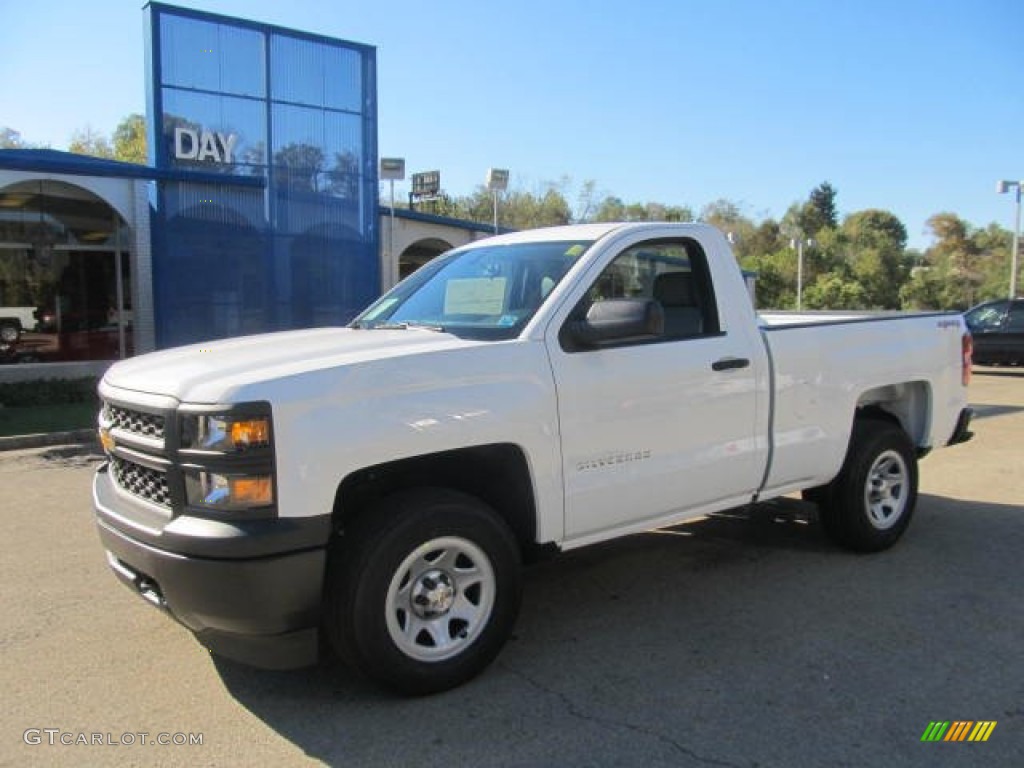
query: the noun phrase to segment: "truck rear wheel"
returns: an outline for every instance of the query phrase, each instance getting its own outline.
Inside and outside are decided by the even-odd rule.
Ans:
[[[845,461],[839,474],[827,488],[819,508],[820,520],[828,536],[840,546],[859,552],[876,552],[892,547],[909,525],[916,504],[918,484],[918,469],[914,448],[903,430],[894,423],[882,419],[864,418],[856,420]]]
[[[20,325],[13,321],[6,321],[0,321],[0,342],[7,344],[12,344],[18,341],[21,331]]]
[[[420,695],[446,690],[471,679],[493,661],[510,635],[519,609],[522,587],[518,544],[504,521],[487,505],[465,494],[439,489],[421,489],[393,495],[365,514],[339,539],[329,567],[325,616],[326,631],[339,655],[359,672],[399,692]]]

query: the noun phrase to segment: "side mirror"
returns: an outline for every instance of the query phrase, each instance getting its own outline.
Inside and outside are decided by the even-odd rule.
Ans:
[[[644,341],[660,337],[664,332],[664,310],[659,302],[649,299],[622,298],[596,301],[590,306],[585,319],[571,322],[567,325],[568,337],[575,348],[589,348]]]

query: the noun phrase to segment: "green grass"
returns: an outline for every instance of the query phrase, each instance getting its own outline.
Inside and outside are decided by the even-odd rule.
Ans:
[[[98,405],[93,402],[73,402],[45,405],[4,407],[0,408],[0,437],[68,431],[96,427]]]

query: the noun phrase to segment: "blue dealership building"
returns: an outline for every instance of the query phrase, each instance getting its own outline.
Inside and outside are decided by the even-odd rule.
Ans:
[[[158,3],[145,5],[148,165],[137,165],[43,149],[0,149],[0,379],[96,372],[112,360],[149,350],[250,333],[343,324],[399,278],[444,249],[490,234],[490,227],[400,210],[384,218],[391,240],[382,237],[378,185],[376,51],[372,46]]]
[[[205,338],[345,322],[379,293],[375,50],[368,46],[152,3],[147,6],[148,127],[151,166],[165,173],[156,178],[152,225],[152,251],[156,345],[171,346]]]

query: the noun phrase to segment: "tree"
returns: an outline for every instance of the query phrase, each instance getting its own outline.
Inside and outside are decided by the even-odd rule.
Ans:
[[[756,299],[758,308],[787,309],[795,308],[796,286],[796,254],[788,248],[781,248],[771,253],[754,253],[740,258],[740,266],[745,270],[756,273]]]
[[[249,166],[249,173],[252,175],[262,175],[264,171],[263,167],[266,163],[267,153],[266,143],[263,141],[257,141],[246,146],[243,150],[240,165]]]
[[[20,132],[9,127],[4,126],[0,126],[0,149],[18,149],[33,148],[33,146],[23,140]]]
[[[320,190],[320,176],[325,169],[325,156],[323,151],[320,147],[304,143],[297,143],[293,142],[284,146],[273,155],[273,164],[278,167],[279,178],[283,179],[286,186],[292,189],[315,192]]]
[[[134,112],[121,120],[109,138],[90,126],[74,131],[67,150],[73,153],[140,164],[144,164],[148,161],[147,146],[147,130],[145,116]],[[172,129],[176,125],[193,128],[199,127],[195,124],[174,116],[168,116],[164,123]]]
[[[863,308],[868,302],[868,297],[864,288],[860,282],[848,278],[841,274],[821,274],[807,289],[804,295],[805,303],[808,308],[827,309],[856,309]]]
[[[688,222],[694,221],[695,217],[693,211],[687,206],[678,206],[666,205],[650,202],[645,205],[648,221]]]
[[[741,259],[748,256],[753,256],[773,254],[784,250],[788,244],[782,234],[780,224],[771,217],[761,222],[745,240],[737,243],[737,250]]]
[[[114,158],[113,150],[108,139],[90,126],[73,132],[67,151],[72,153],[110,159]]]
[[[907,231],[900,219],[890,212],[878,209],[868,209],[851,214],[844,219],[842,229],[856,246],[889,248],[903,252],[906,246]]]
[[[733,201],[724,198],[720,198],[705,205],[700,211],[700,220],[720,229],[727,229],[748,223],[741,213],[738,204]]]
[[[835,201],[838,192],[826,181],[811,190],[808,202],[803,205],[799,217],[800,227],[805,236],[815,238],[822,229],[828,228],[835,229],[839,223]]]
[[[743,215],[738,204],[730,200],[722,198],[705,205],[701,210],[699,220],[716,227],[730,238],[733,243],[738,257],[742,258],[750,254],[746,244],[751,242],[756,229],[754,224],[750,219]]]
[[[508,191],[499,202],[499,221],[506,226],[517,229],[524,229],[533,227],[554,226],[568,224],[572,219],[572,212],[568,202],[556,184],[549,182],[544,189],[536,194],[521,190]],[[489,193],[481,188],[487,200],[486,213],[480,216],[482,206],[475,206],[475,212],[479,220],[487,222],[491,221],[493,214],[492,202]]]
[[[577,206],[573,216],[574,221],[580,223],[588,223],[596,213],[599,204],[595,180],[591,179],[584,182],[577,197]]]
[[[598,205],[592,219],[598,222],[613,222],[626,220],[625,205],[621,198],[609,195],[603,198]]]
[[[983,229],[975,228],[952,212],[943,212],[932,216],[928,221],[928,227],[936,241],[924,253],[914,259],[915,265],[900,294],[904,307],[910,309],[964,309],[984,300],[1006,296],[1009,268],[1009,256],[1012,236],[1010,232],[994,223]]]
[[[890,212],[876,209],[868,209],[847,216],[842,225],[842,232],[848,245],[847,260],[853,276],[860,285],[866,307],[893,309],[900,307],[900,290],[909,273],[909,266],[904,259],[907,236],[906,228],[898,218]],[[845,295],[849,300],[854,294],[848,291]]]
[[[624,203],[621,198],[609,195],[602,199],[597,206],[592,220],[600,222],[631,221],[678,221],[682,222],[691,221],[695,218],[692,209],[686,206],[679,206],[667,205],[655,202],[640,203],[636,202],[628,204]]]
[[[335,196],[353,200],[358,198],[359,186],[359,165],[357,156],[353,152],[335,153],[335,165],[326,172],[327,182],[327,191]]]
[[[941,273],[931,266],[917,266],[912,269],[909,278],[900,289],[901,308],[909,310],[925,310],[940,309],[946,306],[945,292],[948,282],[948,274]]]
[[[977,300],[981,301],[1004,296],[1008,292],[1010,265],[1010,257],[1012,246],[1012,232],[992,222],[987,228],[975,230],[971,238],[978,253],[977,266],[982,278],[978,290]]]
[[[147,163],[147,134],[145,117],[137,113],[133,113],[124,118],[115,129],[112,139],[113,158],[120,161],[142,164]]]
[[[68,149],[73,153],[140,164],[147,163],[147,149],[146,122],[144,116],[134,112],[122,119],[109,139],[90,126],[73,132]],[[180,119],[171,117],[170,120],[183,125],[192,125]]]
[[[834,254],[821,245],[825,241],[830,241],[833,246],[837,244],[831,234],[838,230],[838,216],[835,201],[837,192],[827,180],[811,191],[807,201],[794,203],[788,208],[779,225],[780,235],[784,240],[813,240],[815,244],[804,254],[808,259],[804,266],[811,265],[812,277],[817,274],[814,270],[816,266],[815,261],[835,261]]]
[[[957,308],[964,309],[974,304],[979,294],[978,290],[984,279],[979,269],[980,254],[977,245],[973,240],[970,225],[954,213],[944,212],[931,216],[926,223],[936,241],[926,252],[925,259],[945,286],[941,296],[943,308]]]

